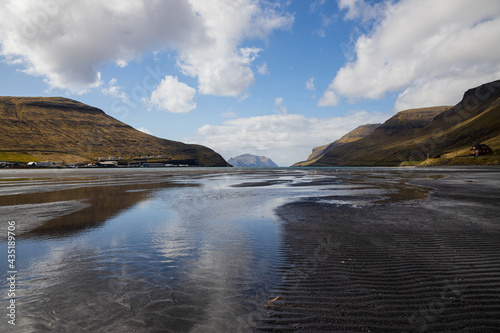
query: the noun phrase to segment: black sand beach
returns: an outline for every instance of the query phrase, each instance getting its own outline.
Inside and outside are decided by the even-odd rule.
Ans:
[[[1,321],[0,327],[12,332],[40,331],[159,332],[500,332],[500,168],[487,168],[369,168],[249,170],[243,169],[129,170],[78,170],[22,172],[3,171],[0,186],[0,209],[4,220],[18,220],[19,274],[18,325],[14,328]],[[4,292],[0,303],[3,307],[9,300]]]
[[[345,181],[395,188],[389,197],[359,206],[330,204],[311,198],[279,207],[277,212],[285,222],[281,249],[282,263],[279,270],[283,280],[270,297],[266,316],[258,328],[262,331],[277,332],[292,331],[317,332],[500,332],[500,175],[497,169],[484,170],[470,169],[455,170],[445,169],[438,170],[426,169],[408,173],[401,171],[389,174],[369,173],[351,174]],[[402,180],[412,185],[401,185]]]

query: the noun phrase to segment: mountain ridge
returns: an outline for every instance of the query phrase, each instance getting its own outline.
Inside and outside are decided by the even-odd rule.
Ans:
[[[254,155],[250,154],[244,154],[228,159],[228,163],[236,167],[278,167],[270,158],[263,156]]]
[[[465,152],[470,146],[479,142],[489,143],[494,150],[500,148],[500,79],[468,90],[464,94],[462,100],[454,106],[424,108],[401,111],[389,119],[364,138],[334,148],[325,153],[322,157],[313,162],[309,166],[394,166],[406,163],[421,162],[429,158],[438,158],[452,153]]]
[[[163,160],[173,163],[178,163],[201,166],[228,166],[227,162],[218,154],[209,148],[200,145],[190,144],[164,139],[143,133],[124,123],[108,115],[102,110],[74,100],[61,97],[15,97],[5,96],[0,98],[0,150],[6,152],[23,152],[39,158],[49,159],[60,158],[72,163],[76,161],[91,161],[102,157],[119,156],[129,160],[143,155],[152,156],[161,155]]]
[[[312,152],[309,156],[306,161],[298,162],[292,165],[293,167],[300,166],[307,166],[316,161],[325,155],[329,151],[343,144],[356,141],[364,137],[369,134],[374,130],[382,124],[367,124],[365,125],[361,125],[357,127],[343,136],[339,139],[331,143],[313,148]]]

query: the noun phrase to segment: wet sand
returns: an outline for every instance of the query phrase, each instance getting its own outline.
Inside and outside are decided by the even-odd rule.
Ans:
[[[487,170],[471,169],[417,170],[410,172],[399,171],[387,178],[379,173],[350,174],[346,181],[359,184],[369,183],[388,188],[405,182],[408,186],[405,195],[398,195],[402,191],[394,191],[391,196],[374,200],[364,205],[339,205],[324,203],[314,197],[279,207],[277,212],[284,222],[284,232],[280,252],[281,260],[278,269],[282,278],[281,282],[270,296],[266,314],[258,327],[260,331],[275,332],[297,331],[308,332],[500,332],[500,175],[497,168]]]
[[[20,269],[24,281],[20,284],[19,331],[58,331],[288,332],[499,332],[500,321],[500,168],[401,168],[278,169],[270,170],[221,169],[149,170],[45,170],[13,172],[4,169],[0,175],[0,208],[5,220],[19,220]]]

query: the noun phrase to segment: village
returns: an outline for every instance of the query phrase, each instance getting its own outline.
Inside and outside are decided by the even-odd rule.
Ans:
[[[67,164],[62,161],[33,161],[24,163],[16,161],[0,161],[0,168],[126,168],[149,167],[153,167],[157,168],[162,167],[186,167],[195,166],[193,161],[185,160],[167,160],[162,158],[162,155],[144,155],[139,157],[131,159],[127,159],[120,156],[118,157],[111,156],[107,157],[99,157],[94,163],[75,163]]]
[[[143,155],[139,157],[131,159],[126,159],[120,156],[99,157],[94,163],[81,163],[67,164],[62,161],[42,161],[34,162],[34,161],[25,163],[16,161],[0,161],[0,168],[130,168],[145,167],[164,168],[173,167],[192,167],[197,165],[193,161],[185,160],[167,160],[162,157],[162,155]],[[493,150],[485,144],[478,143],[469,149],[469,155],[455,156],[461,158],[472,158],[492,154]]]

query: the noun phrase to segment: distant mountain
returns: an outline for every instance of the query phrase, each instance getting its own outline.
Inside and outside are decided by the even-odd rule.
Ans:
[[[422,161],[428,158],[455,155],[468,152],[468,148],[479,142],[488,144],[493,150],[500,149],[500,79],[466,91],[461,102],[452,107],[438,107],[415,109],[400,112],[375,129],[372,133],[356,141],[343,144],[327,151],[324,155],[308,165],[312,166],[343,166],[370,165],[391,166],[398,165],[403,162]]]
[[[307,166],[316,161],[325,155],[330,150],[343,144],[356,141],[366,136],[372,132],[382,124],[368,124],[359,126],[339,139],[332,143],[321,146],[314,148],[312,152],[306,161],[296,163],[292,166]]]
[[[26,155],[30,158],[55,161],[59,160],[71,163],[94,160],[100,157],[121,157],[125,159],[131,159],[142,156],[157,156],[161,155],[161,159],[166,162],[201,166],[228,166],[227,162],[218,154],[209,148],[200,145],[186,144],[179,142],[163,139],[143,133],[111,117],[99,109],[70,99],[55,97],[0,97],[0,153],[16,156]]]
[[[264,156],[259,156],[248,154],[243,154],[228,160],[228,163],[236,167],[278,167],[271,159]]]

